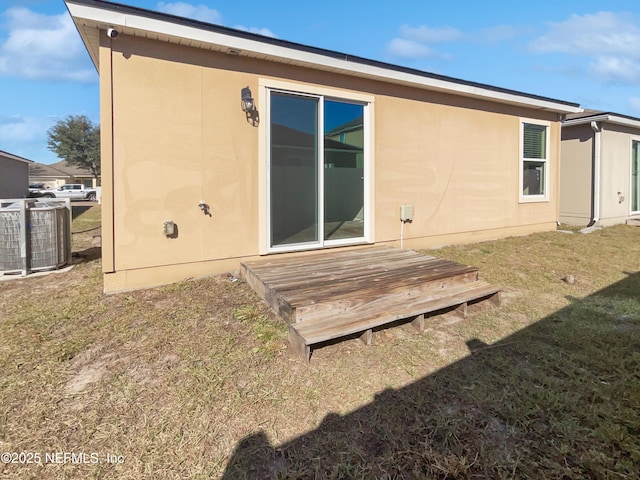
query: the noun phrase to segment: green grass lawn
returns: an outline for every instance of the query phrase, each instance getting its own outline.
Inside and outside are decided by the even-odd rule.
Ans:
[[[640,461],[640,228],[619,225],[586,235],[551,232],[427,252],[480,267],[481,277],[505,289],[501,308],[478,304],[464,320],[450,315],[432,317],[424,335],[402,326],[376,332],[372,347],[351,340],[317,349],[309,366],[287,349],[286,328],[244,283],[221,276],[110,296],[101,294],[100,262],[87,255],[68,273],[0,282],[0,452],[38,453],[42,464],[23,464],[27,457],[14,456],[17,463],[0,463],[0,478],[81,479],[335,478],[436,479],[636,479]],[[100,225],[98,205],[75,217],[73,231],[84,231]],[[94,230],[74,235],[74,251],[85,251],[95,243]]]

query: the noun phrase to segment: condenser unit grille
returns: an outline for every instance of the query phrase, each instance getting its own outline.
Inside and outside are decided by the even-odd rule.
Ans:
[[[69,199],[51,200],[40,202],[31,200],[0,200],[0,273],[8,273],[21,272],[25,274],[35,270],[49,270],[59,268],[70,262],[71,252],[71,217]]]

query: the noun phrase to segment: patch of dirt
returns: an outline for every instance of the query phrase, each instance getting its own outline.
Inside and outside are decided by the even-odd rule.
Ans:
[[[114,353],[108,353],[101,355],[97,360],[88,360],[87,357],[91,357],[92,351],[88,351],[84,355],[76,356],[74,360],[73,370],[76,370],[64,387],[64,393],[68,395],[74,395],[82,392],[90,385],[100,381],[111,370],[118,364],[123,362],[127,359],[119,358]]]

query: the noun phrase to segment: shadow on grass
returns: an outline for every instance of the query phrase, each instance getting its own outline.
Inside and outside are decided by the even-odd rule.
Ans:
[[[84,213],[91,208],[92,208],[93,205],[77,205],[72,203],[71,205],[72,215],[72,219],[75,219]]]
[[[529,478],[534,479],[637,478],[640,459],[640,271],[584,299],[572,299],[571,305],[494,344],[488,345],[477,339],[468,342],[470,355],[404,388],[384,391],[372,402],[345,416],[331,414],[314,430],[281,445],[272,446],[263,431],[247,437],[239,442],[227,466],[223,479],[300,478],[364,478],[413,479]]]
[[[76,261],[73,263],[90,262],[101,258],[101,247],[91,247],[80,251],[76,251],[72,252],[72,256]]]

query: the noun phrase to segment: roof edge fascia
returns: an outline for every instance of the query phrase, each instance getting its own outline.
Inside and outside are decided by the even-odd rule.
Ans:
[[[92,52],[78,25],[78,21],[89,22],[102,29],[113,28],[122,28],[125,34],[129,31],[151,33],[213,45],[244,55],[251,53],[263,56],[271,61],[301,64],[309,68],[332,70],[345,74],[370,78],[389,83],[394,83],[492,101],[544,110],[563,114],[583,112],[578,104],[473,82],[456,79],[322,49],[294,43],[175,16],[98,0],[64,0],[95,65],[99,70],[97,50]]]
[[[592,122],[599,122],[608,123],[636,128],[640,128],[640,119],[611,113],[601,113],[595,115],[573,119],[565,120],[561,125],[566,127],[585,124],[589,124]]]
[[[0,150],[0,156],[9,159],[23,162],[29,164],[33,164],[36,162],[10,153],[5,151]]]

